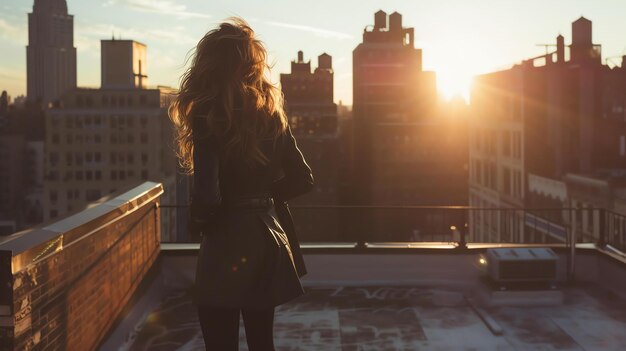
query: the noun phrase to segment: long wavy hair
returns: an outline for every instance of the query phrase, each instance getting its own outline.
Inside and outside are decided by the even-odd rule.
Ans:
[[[194,169],[193,151],[194,147],[194,138],[213,137],[219,142],[226,157],[243,157],[247,162],[267,164],[268,159],[259,147],[259,140],[270,137],[275,140],[287,127],[287,119],[284,112],[282,92],[270,82],[268,75],[270,68],[266,61],[267,54],[262,42],[255,38],[254,32],[242,18],[230,18],[208,33],[200,40],[191,56],[191,64],[181,78],[180,88],[176,97],[169,109],[169,115],[176,128],[176,149],[180,165],[186,173],[192,174]]]

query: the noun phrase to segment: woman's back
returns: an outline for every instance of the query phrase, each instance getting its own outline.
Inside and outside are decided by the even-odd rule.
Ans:
[[[309,191],[313,185],[312,173],[297,146],[284,115],[281,92],[266,79],[266,52],[261,42],[255,39],[253,30],[242,20],[236,19],[206,34],[198,44],[191,66],[183,76],[178,96],[170,108],[171,118],[176,123],[178,154],[183,168],[193,174],[190,214],[191,233],[199,233],[202,238],[197,264],[194,301],[199,307],[200,318],[207,349],[236,349],[240,310],[243,314],[249,343],[258,349],[273,350],[271,331],[274,306],[284,303],[304,293],[298,277],[306,272],[294,231],[294,227],[285,201]]]

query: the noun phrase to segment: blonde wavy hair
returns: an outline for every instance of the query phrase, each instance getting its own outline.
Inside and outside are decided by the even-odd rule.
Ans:
[[[266,50],[262,42],[255,38],[254,32],[242,18],[230,18],[208,33],[200,40],[191,56],[191,64],[181,78],[180,88],[176,97],[169,109],[169,115],[175,126],[176,149],[179,162],[185,173],[192,174],[194,169],[193,151],[194,147],[194,131],[196,139],[211,136],[220,143],[226,156],[242,157],[247,161],[256,161],[266,165],[268,159],[259,148],[259,140],[270,137],[275,139],[286,130],[288,122],[283,109],[283,99],[282,92],[270,82],[267,74],[271,68],[266,62]]]

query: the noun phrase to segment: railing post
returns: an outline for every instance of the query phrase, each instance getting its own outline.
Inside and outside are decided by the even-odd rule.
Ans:
[[[464,223],[462,223],[459,227],[460,239],[458,243],[457,249],[467,249],[467,241],[466,236],[468,228],[468,226]]]
[[[577,243],[576,234],[576,209],[570,209],[570,215],[571,213],[570,222],[570,233],[569,238],[570,250],[569,255],[568,278],[568,282],[573,284],[575,277],[575,271],[576,249],[576,241]]]
[[[598,245],[603,248],[606,244],[606,224],[605,226],[606,218],[607,214],[605,209],[601,208],[600,210],[599,208],[599,222],[598,229],[599,227],[598,240]]]

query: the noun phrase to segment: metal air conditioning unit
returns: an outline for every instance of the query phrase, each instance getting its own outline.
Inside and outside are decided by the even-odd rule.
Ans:
[[[486,265],[488,276],[493,282],[502,283],[529,282],[527,283],[552,282],[556,281],[556,277],[558,257],[551,248],[493,248],[486,251]]]

